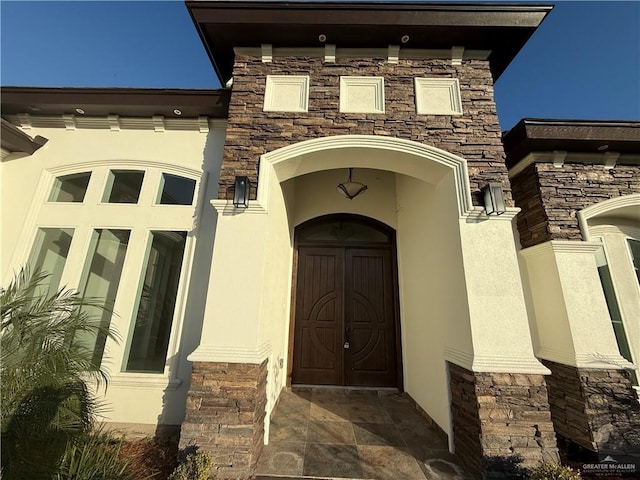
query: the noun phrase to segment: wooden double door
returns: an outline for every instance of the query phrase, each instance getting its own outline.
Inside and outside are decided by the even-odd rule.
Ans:
[[[396,302],[396,271],[393,257],[395,253],[391,233],[385,233],[387,242],[371,242],[370,235],[357,235],[344,239],[333,239],[298,243],[295,301],[295,314],[292,384],[299,384],[399,387],[399,339]],[[341,219],[338,223],[349,226],[353,219]]]

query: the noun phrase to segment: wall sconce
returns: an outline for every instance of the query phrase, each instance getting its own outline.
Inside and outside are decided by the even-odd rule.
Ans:
[[[233,206],[237,208],[247,208],[249,203],[250,188],[250,184],[249,180],[247,176],[235,176],[234,194],[233,201]]]
[[[339,192],[343,194],[347,198],[351,200],[357,196],[361,193],[368,189],[367,185],[360,182],[354,182],[352,179],[352,174],[353,168],[349,168],[348,178],[346,182],[338,184],[337,188]]]
[[[481,189],[484,198],[485,212],[487,216],[500,215],[506,212],[506,208],[504,200],[504,195],[501,183],[490,183]]]

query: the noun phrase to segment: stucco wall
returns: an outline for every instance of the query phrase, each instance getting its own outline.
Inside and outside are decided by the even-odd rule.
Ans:
[[[27,261],[36,225],[47,225],[46,219],[38,219],[38,213],[49,192],[38,191],[51,175],[49,169],[83,164],[81,171],[91,170],[96,165],[107,166],[116,161],[118,169],[183,168],[202,173],[197,208],[189,207],[185,211],[191,238],[183,264],[183,275],[191,276],[191,282],[187,281],[177,308],[182,310],[174,327],[173,344],[168,362],[171,366],[168,374],[127,374],[120,371],[132,319],[132,311],[118,311],[112,322],[123,338],[119,344],[112,345],[109,351],[114,358],[105,361],[111,371],[112,379],[104,399],[106,404],[105,421],[145,424],[178,424],[182,421],[191,365],[184,358],[199,342],[216,219],[209,200],[215,197],[224,139],[224,123],[219,123],[207,133],[188,131],[121,130],[116,132],[105,129],[90,129],[34,128],[27,130],[30,135],[41,135],[50,141],[32,156],[1,162],[1,245],[3,286],[9,282],[14,272]],[[87,201],[82,205],[73,205],[65,223],[71,228],[78,222],[89,223],[98,205]],[[142,272],[124,271],[119,292],[136,288]],[[67,278],[79,277],[82,259],[70,269],[79,270]],[[122,220],[123,228],[135,220],[130,217]]]

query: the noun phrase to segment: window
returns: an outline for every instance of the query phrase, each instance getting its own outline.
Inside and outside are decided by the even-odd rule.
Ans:
[[[601,265],[598,266],[598,272],[602,286],[607,306],[611,319],[613,329],[620,353],[623,357],[631,363],[633,363],[633,358],[625,330],[620,310],[616,296],[609,266],[605,259],[600,261]],[[635,372],[631,370],[631,377],[634,385],[638,385],[638,379]]]
[[[83,298],[92,299],[98,306],[89,306],[84,310],[104,326],[111,326],[121,339],[117,342],[105,337],[80,333],[74,340],[92,351],[94,363],[108,367],[112,376],[134,374],[164,374],[167,363],[173,361],[181,319],[184,294],[187,283],[183,277],[190,259],[192,237],[188,234],[194,227],[195,212],[185,210],[186,206],[193,210],[201,173],[193,170],[146,164],[141,168],[116,168],[103,163],[79,172],[64,170],[42,184],[43,202],[35,215],[35,238],[30,249],[22,254],[32,269],[49,273],[46,291],[53,292],[64,286],[78,291]]]
[[[110,203],[137,203],[140,193],[144,176],[144,172],[140,171],[114,170],[109,172],[108,180],[103,201]]]
[[[149,252],[146,259],[145,277],[138,294],[137,313],[126,367],[126,371],[163,372],[174,313],[186,238],[186,232],[155,231],[151,233],[152,240]]]
[[[31,272],[45,272],[49,274],[45,281],[44,286],[47,290],[37,293],[49,296],[56,292],[59,288],[62,274],[67,258],[73,234],[73,229],[49,228],[39,228],[36,234],[36,237],[28,263]]]
[[[49,197],[49,201],[56,202],[83,202],[90,178],[91,172],[80,173],[58,177],[54,180],[54,186]]]
[[[195,180],[179,176],[163,173],[162,176],[159,203],[162,204],[189,205],[193,203],[195,188]]]
[[[126,230],[120,230],[98,229],[93,232],[86,263],[79,290],[83,298],[93,299],[103,308],[95,307],[87,307],[95,317],[99,319],[101,325],[105,327],[109,326],[122,273],[130,232]],[[79,339],[93,350],[93,361],[99,366],[103,355],[106,337],[86,337]]]

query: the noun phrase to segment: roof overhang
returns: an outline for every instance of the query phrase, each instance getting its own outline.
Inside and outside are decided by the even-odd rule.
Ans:
[[[403,48],[420,49],[450,49],[455,46],[478,50],[491,50],[490,63],[494,79],[498,78],[553,7],[549,5],[503,4],[429,4],[422,2],[311,2],[291,1],[287,2],[235,1],[187,1],[186,5],[223,86],[232,75],[234,47],[257,47],[263,44],[270,44],[274,47],[321,47],[325,44],[319,40],[319,35],[325,35],[327,44],[333,44],[340,48],[386,48],[390,45],[399,45]],[[409,35],[409,42],[401,43],[401,37]]]
[[[34,115],[74,115],[97,116],[117,115],[125,117],[148,117],[159,115],[171,118],[190,118],[204,116],[211,118],[226,118],[230,94],[229,90],[202,90],[119,88],[65,88],[31,87],[1,87],[2,115],[26,113]]]
[[[4,119],[0,119],[1,123],[1,130],[0,134],[1,144],[1,148],[8,153],[15,153],[27,155],[31,155],[48,141],[48,139],[41,136],[37,136],[33,138],[23,132],[9,122]]]
[[[503,135],[503,142],[506,154],[506,163],[509,170],[530,153],[559,151],[573,153],[597,153],[615,152],[621,154],[640,154],[640,122],[634,121],[554,120],[550,119],[522,119],[517,125]]]

